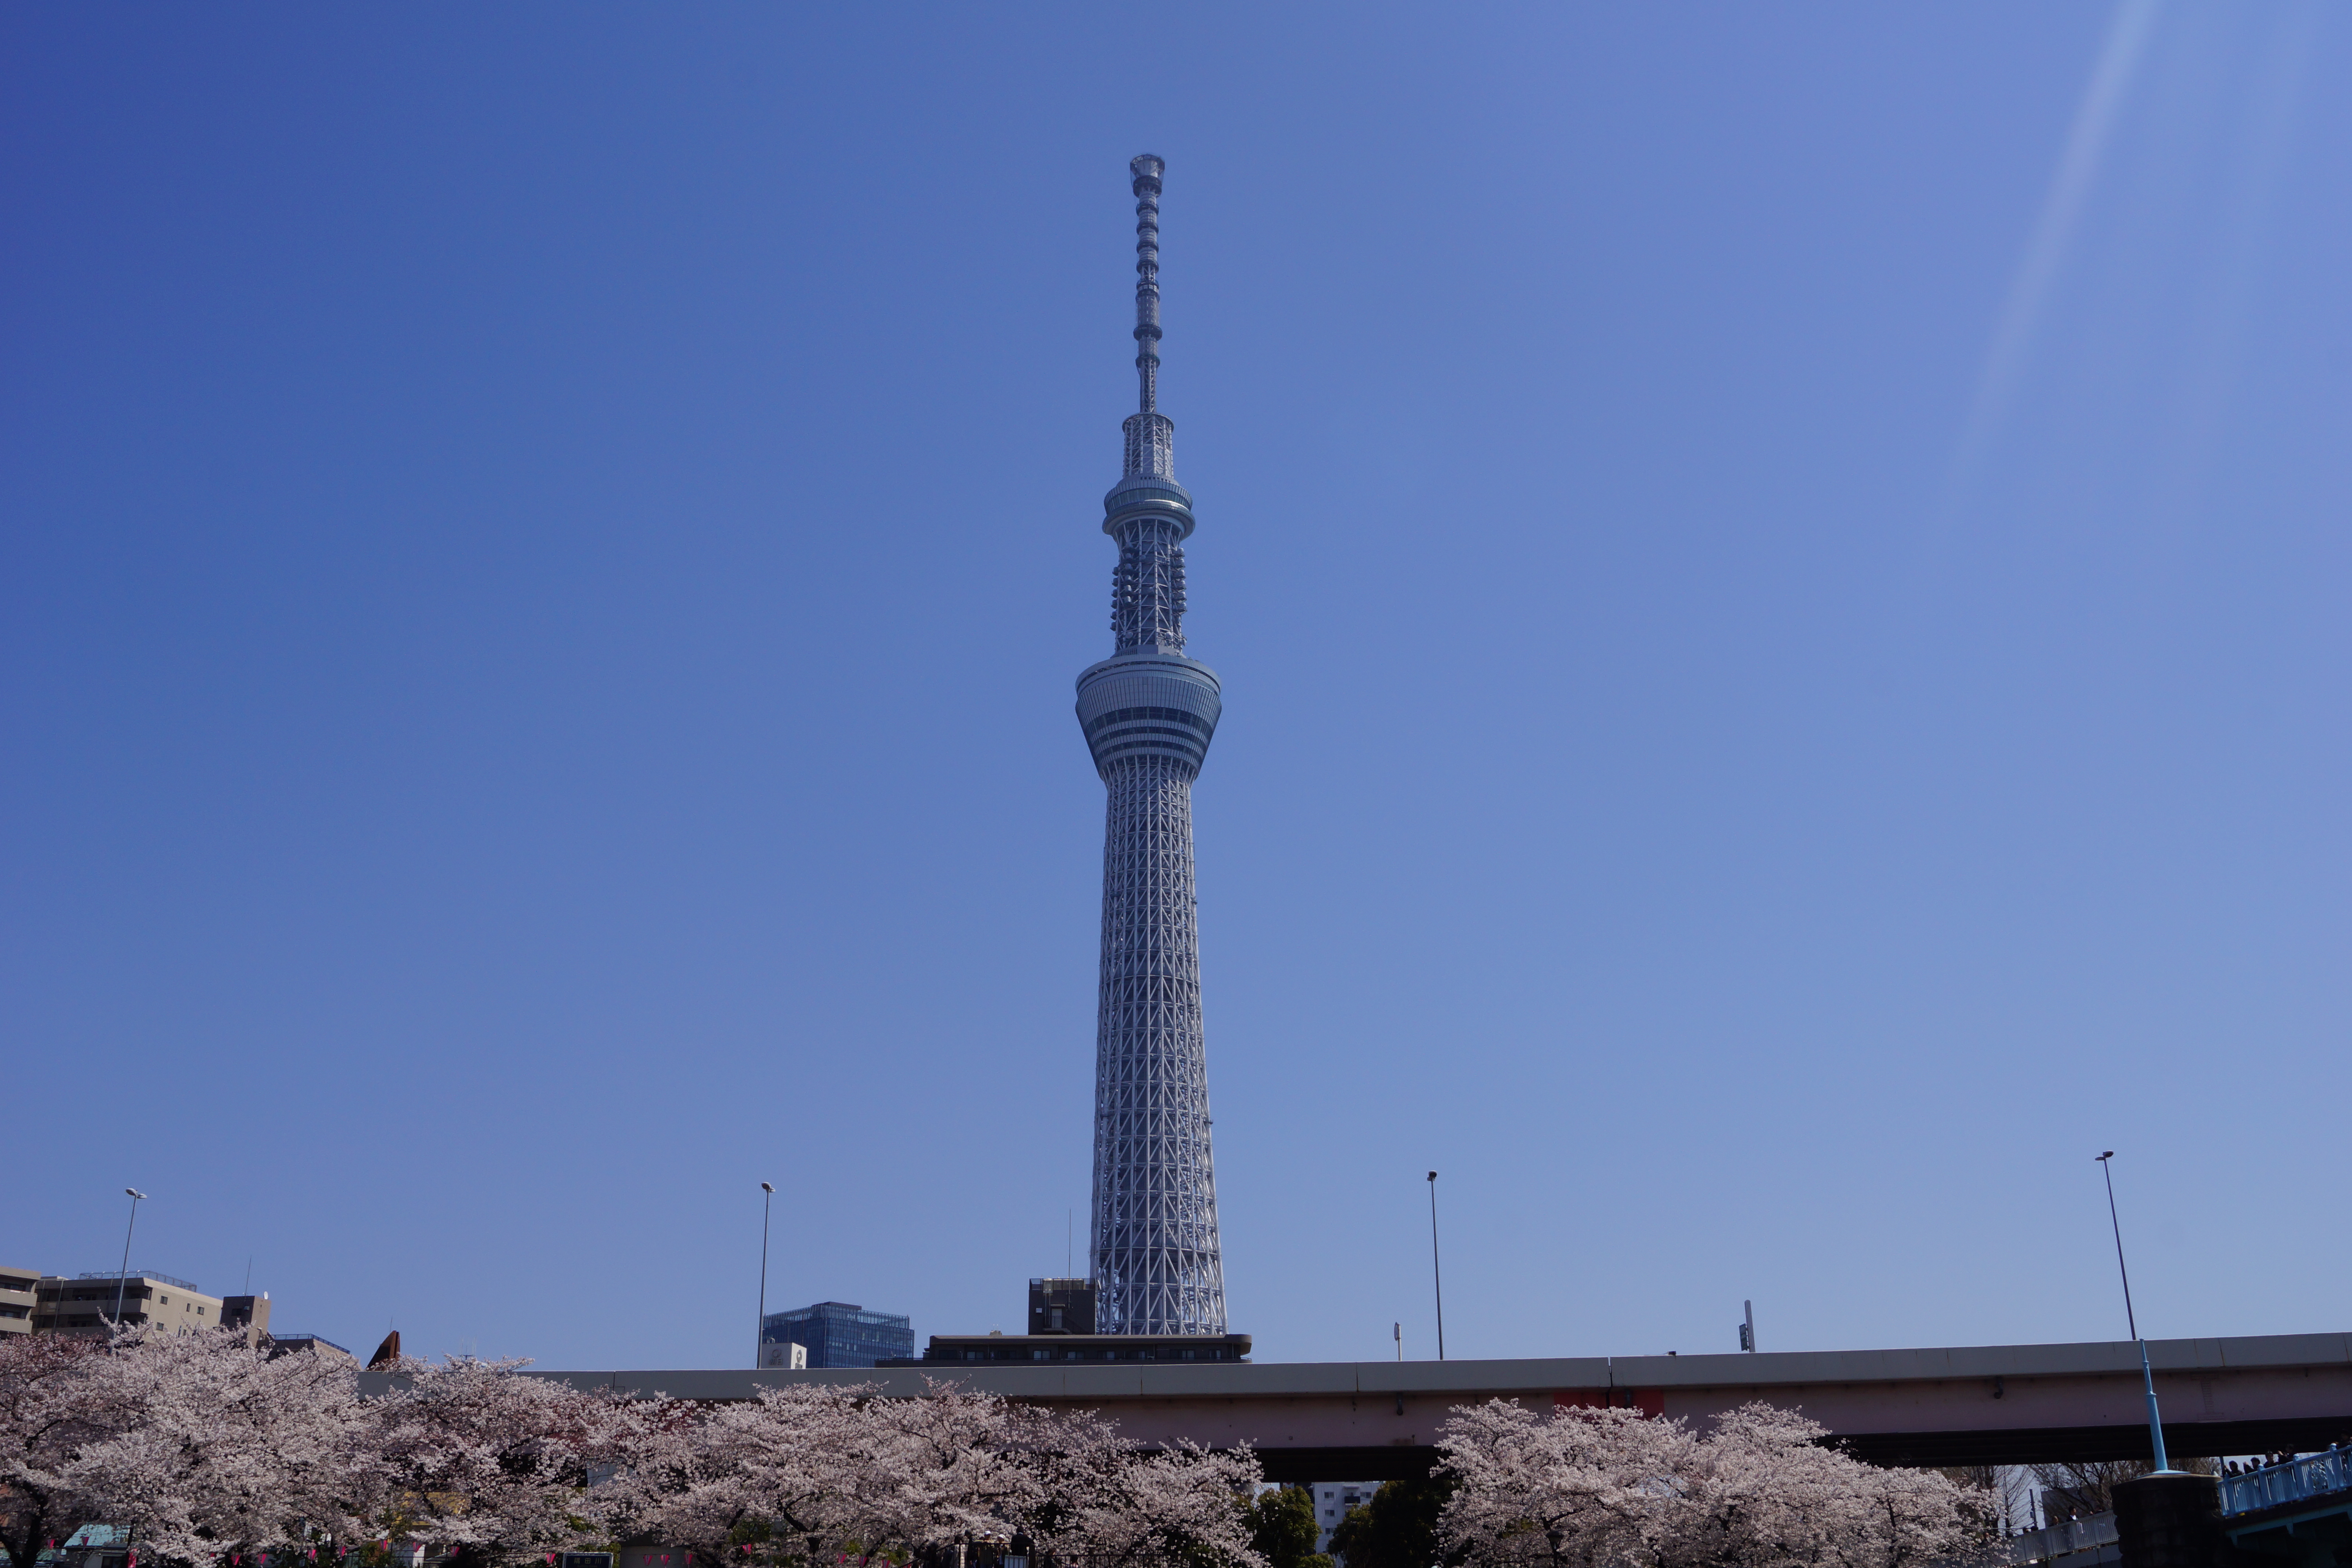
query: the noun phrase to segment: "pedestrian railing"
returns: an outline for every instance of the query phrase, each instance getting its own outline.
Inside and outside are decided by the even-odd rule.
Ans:
[[[2326,1451],[2220,1479],[2221,1511],[2226,1515],[2243,1514],[2352,1489],[2352,1448],[2339,1445]]]
[[[2054,1562],[2078,1552],[2093,1552],[2116,1543],[2118,1539],[2113,1512],[2097,1514],[2084,1520],[2059,1521],[2010,1539],[2007,1544],[2009,1563],[2021,1568],[2025,1564]]]

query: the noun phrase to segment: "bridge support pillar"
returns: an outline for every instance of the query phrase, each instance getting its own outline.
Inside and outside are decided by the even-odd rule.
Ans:
[[[2173,1472],[2148,1475],[2116,1484],[2113,1489],[2121,1568],[2223,1568],[2234,1556],[2222,1529],[2217,1480],[2208,1476]]]

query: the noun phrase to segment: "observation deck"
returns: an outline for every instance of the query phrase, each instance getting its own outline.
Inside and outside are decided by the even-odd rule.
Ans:
[[[1177,759],[1197,774],[1222,712],[1221,686],[1211,668],[1181,655],[1144,647],[1121,653],[1087,668],[1077,679],[1077,715],[1099,773],[1128,757],[1156,756]]]

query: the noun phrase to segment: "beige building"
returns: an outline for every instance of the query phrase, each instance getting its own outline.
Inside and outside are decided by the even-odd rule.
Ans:
[[[120,1289],[121,1321],[125,1326],[152,1326],[180,1333],[223,1326],[223,1300],[205,1294],[184,1279],[148,1273],[120,1278],[110,1273],[84,1275],[77,1278],[44,1277],[37,1280],[31,1326],[35,1331],[100,1338],[110,1332]]]
[[[38,1271],[0,1266],[0,1335],[29,1332],[39,1279]]]
[[[223,1299],[220,1310],[219,1326],[243,1329],[246,1342],[249,1347],[270,1336],[271,1301],[267,1291],[258,1296],[240,1295]]]

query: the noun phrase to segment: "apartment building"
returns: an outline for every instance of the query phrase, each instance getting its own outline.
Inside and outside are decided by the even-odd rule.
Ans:
[[[223,1326],[223,1300],[205,1295],[191,1283],[170,1276],[145,1271],[120,1277],[110,1272],[92,1272],[73,1278],[44,1277],[37,1280],[31,1321],[33,1331],[101,1338],[110,1332],[120,1294],[121,1321],[126,1326],[152,1326],[180,1333]]]
[[[1315,1483],[1312,1487],[1318,1531],[1316,1552],[1328,1552],[1331,1534],[1352,1509],[1369,1505],[1381,1482],[1360,1482]]]
[[[0,1335],[27,1333],[32,1329],[31,1319],[35,1309],[39,1274],[35,1270],[0,1266]]]

